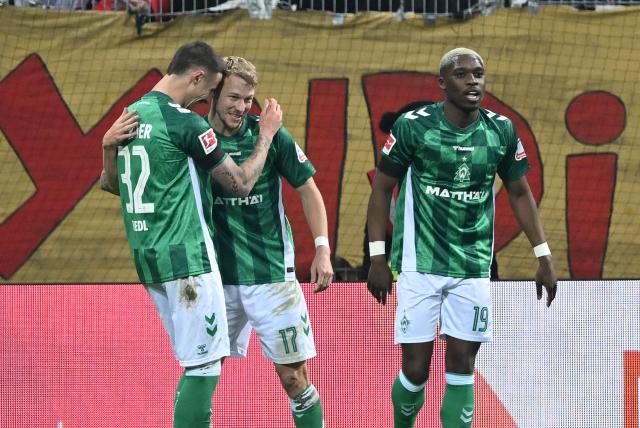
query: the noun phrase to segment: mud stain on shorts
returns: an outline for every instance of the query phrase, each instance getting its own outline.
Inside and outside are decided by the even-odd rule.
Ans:
[[[198,292],[199,284],[195,281],[193,277],[187,277],[179,280],[179,302],[187,308],[193,307],[198,298]]]
[[[280,315],[294,309],[299,305],[302,295],[301,291],[294,281],[274,284],[269,288],[270,299],[274,299],[275,301],[280,302],[277,306],[272,309],[272,315]]]

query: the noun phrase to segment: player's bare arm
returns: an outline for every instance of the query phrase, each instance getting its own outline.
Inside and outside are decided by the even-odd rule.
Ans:
[[[274,98],[265,100],[265,105],[260,116],[260,132],[253,151],[249,156],[241,165],[237,165],[229,156],[223,162],[212,170],[211,174],[212,178],[222,185],[225,189],[240,197],[247,196],[253,188],[262,171],[273,138],[282,125],[282,111],[279,104]]]
[[[117,176],[117,148],[119,144],[135,137],[138,124],[138,117],[135,110],[128,112],[125,107],[122,113],[112,125],[103,137],[102,143],[103,151],[103,168],[100,179],[101,189],[119,196],[119,190]]]
[[[316,252],[311,267],[311,282],[316,284],[314,292],[321,292],[327,289],[331,284],[333,280],[333,270],[330,257],[331,253],[329,246],[317,242],[318,237],[328,237],[328,229],[326,211],[322,196],[313,179],[309,178],[304,184],[296,188],[301,200],[306,221],[313,236],[316,241]]]
[[[546,240],[543,228],[534,199],[532,195],[526,178],[523,176],[519,180],[507,182],[503,182],[508,192],[510,204],[515,216],[526,235],[531,245],[534,247],[546,242]],[[543,294],[542,290],[543,286],[547,292],[546,306],[550,306],[555,297],[557,290],[557,276],[553,262],[550,254],[538,257],[539,265],[535,276],[537,293],[537,298],[541,299]]]
[[[397,179],[377,170],[368,206],[367,217],[367,226],[369,238],[369,242],[373,242],[380,241],[385,242],[386,230],[390,209],[390,203],[392,198],[393,190],[399,179]],[[369,291],[379,303],[386,304],[387,294],[392,293],[392,284],[393,276],[387,262],[385,253],[379,255],[375,255],[370,258],[371,263],[368,275],[367,283],[367,287]]]

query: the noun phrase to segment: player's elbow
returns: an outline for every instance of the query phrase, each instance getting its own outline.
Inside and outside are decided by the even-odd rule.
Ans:
[[[101,175],[100,182],[100,186],[101,190],[111,193],[117,196],[119,196],[119,189],[115,186],[111,185],[111,184],[104,173]]]

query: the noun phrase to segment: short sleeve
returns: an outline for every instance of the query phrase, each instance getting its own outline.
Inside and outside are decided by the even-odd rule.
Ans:
[[[505,140],[507,149],[503,158],[500,162],[497,169],[498,174],[503,181],[515,181],[527,173],[530,168],[524,148],[520,139],[517,134],[512,122],[508,120],[507,126],[502,135]]]
[[[218,142],[215,133],[208,123],[201,117],[194,113],[190,113],[185,119],[181,128],[180,134],[176,144],[202,168],[206,170],[211,170],[220,164],[227,155]]]
[[[413,161],[415,149],[417,142],[416,138],[414,138],[412,130],[408,121],[402,115],[395,123],[386,142],[381,151],[381,160],[378,167],[382,172],[395,177],[401,177],[407,170]]]
[[[316,170],[300,147],[286,128],[282,127],[278,132],[274,138],[273,146],[274,150],[276,167],[280,175],[282,176],[295,188],[300,186],[316,173]]]

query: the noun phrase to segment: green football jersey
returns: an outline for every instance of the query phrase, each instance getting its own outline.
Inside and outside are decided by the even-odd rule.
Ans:
[[[153,90],[128,108],[136,110],[139,117],[139,125],[136,138],[118,149],[117,161],[121,208],[128,240],[140,281],[144,283],[159,283],[209,272],[216,268],[215,252],[211,237],[212,230],[211,207],[212,203],[211,180],[208,171],[220,163],[225,157],[224,151],[220,148],[208,123],[196,114],[175,104],[169,96]]]
[[[396,207],[391,258],[392,269],[400,271],[414,271],[451,277],[468,278],[489,277],[493,246],[494,204],[494,185],[496,173],[505,181],[517,180],[527,172],[529,167],[525,152],[512,123],[508,118],[485,109],[480,109],[478,120],[463,130],[454,126],[444,117],[443,103],[436,103],[403,114],[395,123],[388,141],[382,150],[382,164],[402,174]]]
[[[303,184],[315,174],[315,169],[287,130],[283,127],[276,134],[270,147],[263,171],[256,183],[249,196],[240,198],[228,193],[218,183],[213,183],[213,202],[214,238],[223,285],[252,285],[295,280],[294,244],[290,226],[284,211],[282,188],[282,176],[295,188]],[[259,118],[255,116],[247,116],[244,121],[242,127],[236,135],[229,137],[217,134],[217,139],[224,150],[238,163],[242,162],[252,153],[259,134]]]

